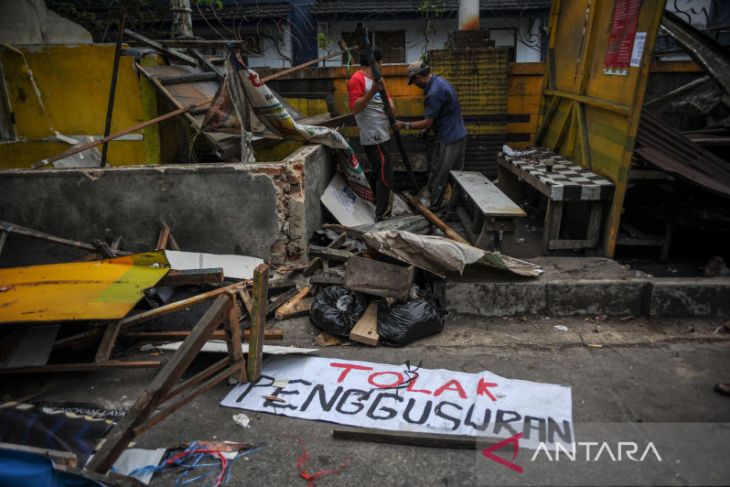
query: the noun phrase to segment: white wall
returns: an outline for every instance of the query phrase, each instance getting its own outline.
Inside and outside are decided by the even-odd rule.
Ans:
[[[685,21],[689,18],[692,25],[703,30],[707,25],[709,12],[712,0],[667,0],[666,6],[666,10],[676,13]],[[721,0],[718,4],[723,4]]]
[[[291,56],[292,50],[291,46],[292,42],[290,29],[287,24],[283,29],[282,41],[279,42],[279,50],[277,51],[275,41],[268,37],[262,37],[260,43],[262,54],[258,55],[249,54],[248,58],[250,66],[254,68],[260,67],[283,68],[291,67],[290,61],[279,54],[279,51],[287,56]],[[241,33],[247,35],[257,35],[257,31],[248,31],[243,29]],[[262,27],[260,31],[271,30],[274,27]]]
[[[540,62],[540,30],[541,20],[532,21],[532,19],[512,17],[514,18],[482,18],[480,24],[483,29],[513,28],[518,30],[516,46],[516,62]],[[407,19],[409,20],[373,21],[368,22],[368,29],[375,31],[405,31],[406,53],[406,63],[412,62],[420,58],[422,53],[426,50],[426,40],[425,35],[426,21],[422,19]],[[449,33],[457,29],[457,18],[453,17],[435,22],[432,32],[431,42],[427,49],[438,49],[443,48],[448,38]],[[325,22],[328,29],[326,33],[330,39],[337,41],[341,38],[341,33],[354,31],[358,22],[354,21],[340,22]],[[514,46],[514,37],[511,32],[500,30],[495,30],[492,35],[496,46]],[[342,64],[339,57],[327,61],[327,66],[338,66]],[[533,48],[524,42],[535,44]],[[325,55],[325,51],[320,51],[320,56]],[[322,31],[322,23],[319,30]]]

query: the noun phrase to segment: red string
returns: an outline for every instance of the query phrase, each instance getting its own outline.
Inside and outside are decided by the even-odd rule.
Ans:
[[[307,487],[314,487],[314,481],[319,478],[326,475],[334,474],[339,472],[349,465],[346,461],[335,469],[331,470],[324,470],[311,473],[304,470],[304,467],[309,457],[303,442],[300,438],[299,443],[303,453],[298,457],[297,464],[297,468],[299,471],[299,476],[307,481]]]

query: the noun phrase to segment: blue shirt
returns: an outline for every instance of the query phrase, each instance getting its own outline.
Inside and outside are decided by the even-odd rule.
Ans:
[[[445,144],[450,144],[458,141],[464,138],[467,134],[466,128],[461,113],[456,93],[453,87],[444,79],[434,74],[425,89],[425,112],[424,117],[433,120],[433,126],[437,141],[443,140]]]

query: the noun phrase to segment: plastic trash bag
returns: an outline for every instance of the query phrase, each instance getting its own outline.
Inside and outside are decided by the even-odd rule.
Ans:
[[[317,328],[333,335],[347,338],[354,326],[364,313],[368,304],[367,299],[363,294],[351,291],[341,286],[331,286],[321,290],[317,295],[310,311],[310,319]]]
[[[377,329],[381,344],[391,346],[404,346],[421,338],[441,332],[444,326],[445,315],[435,299],[419,299],[397,304],[388,309],[384,302],[379,305],[377,323]]]

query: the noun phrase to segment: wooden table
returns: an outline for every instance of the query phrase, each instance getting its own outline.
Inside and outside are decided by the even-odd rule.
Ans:
[[[519,181],[523,181],[547,197],[547,207],[542,245],[542,254],[547,255],[551,250],[564,249],[598,249],[600,232],[604,203],[612,201],[615,185],[603,177],[575,164],[547,149],[536,149],[532,151],[523,151],[515,155],[500,154],[498,161],[498,170],[499,186],[508,195],[514,198],[520,198]],[[560,239],[560,233],[564,204],[583,202],[589,204],[589,215],[585,239]]]

